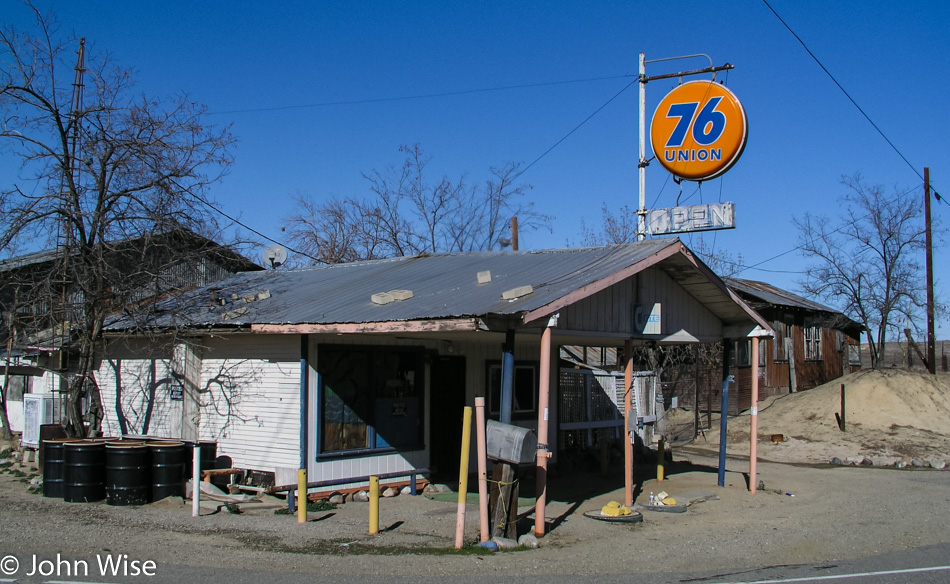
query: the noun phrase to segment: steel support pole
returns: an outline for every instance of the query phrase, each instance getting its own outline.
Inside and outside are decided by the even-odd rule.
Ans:
[[[645,240],[646,226],[646,188],[645,184],[646,172],[646,95],[645,91],[646,83],[646,65],[645,54],[641,52],[639,56],[639,93],[638,108],[639,130],[639,148],[638,177],[639,189],[637,219],[637,231],[636,235],[637,241]]]

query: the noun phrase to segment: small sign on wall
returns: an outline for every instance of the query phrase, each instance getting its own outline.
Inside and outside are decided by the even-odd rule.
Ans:
[[[655,303],[653,304],[639,304],[635,305],[634,314],[634,332],[638,332],[646,335],[657,335],[661,334],[661,303]]]

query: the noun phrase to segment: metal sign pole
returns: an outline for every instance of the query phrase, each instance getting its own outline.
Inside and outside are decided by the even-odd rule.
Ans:
[[[646,205],[645,182],[647,161],[645,149],[646,135],[646,125],[645,116],[646,98],[645,89],[647,81],[645,67],[645,54],[641,52],[639,56],[639,109],[638,113],[639,127],[639,152],[638,171],[639,179],[638,218],[636,240],[641,241],[645,239],[646,229]]]
[[[715,67],[710,56],[703,54],[698,54],[651,60],[650,63],[690,58],[704,57],[709,60],[710,66],[706,68],[647,77],[645,54],[641,52],[639,56],[639,66],[638,70],[639,92],[638,116],[639,126],[639,150],[638,171],[639,195],[638,200],[636,241],[644,241],[646,234],[646,217],[647,213],[646,204],[646,168],[649,164],[646,155],[646,96],[645,87],[648,82],[654,80],[710,73],[714,74],[719,71],[733,69],[733,65],[727,63],[723,66]]]

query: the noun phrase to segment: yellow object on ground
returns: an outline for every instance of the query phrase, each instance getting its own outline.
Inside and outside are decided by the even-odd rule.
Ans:
[[[662,503],[665,505],[676,505],[676,501],[675,498],[669,497],[664,499],[663,498]]]
[[[606,505],[602,508],[601,512],[605,515],[614,516],[624,516],[628,515],[632,512],[628,507],[622,506],[618,502],[611,501]]]

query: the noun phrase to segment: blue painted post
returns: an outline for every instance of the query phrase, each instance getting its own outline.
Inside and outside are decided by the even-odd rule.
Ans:
[[[309,371],[309,352],[308,337],[305,333],[300,336],[300,392],[299,399],[300,403],[299,434],[299,459],[298,484],[299,496],[302,502],[298,512],[298,523],[306,523],[307,491],[308,447]],[[289,503],[292,498],[288,497]]]
[[[720,422],[720,436],[719,455],[718,478],[718,486],[723,487],[725,479],[726,456],[727,434],[728,400],[728,385],[735,378],[729,374],[730,368],[729,364],[731,343],[728,339],[723,339],[723,346],[722,354],[723,362],[723,377]]]
[[[514,356],[514,329],[509,329],[506,334],[506,340],[503,347],[500,398],[499,410],[500,414],[499,421],[506,424],[510,424],[512,416],[513,396]]]
[[[719,457],[718,480],[718,486],[724,486],[724,480],[726,461],[728,403],[728,387],[730,383],[734,381],[734,377],[730,375],[723,381],[722,388],[721,416],[720,423],[720,438]]]

